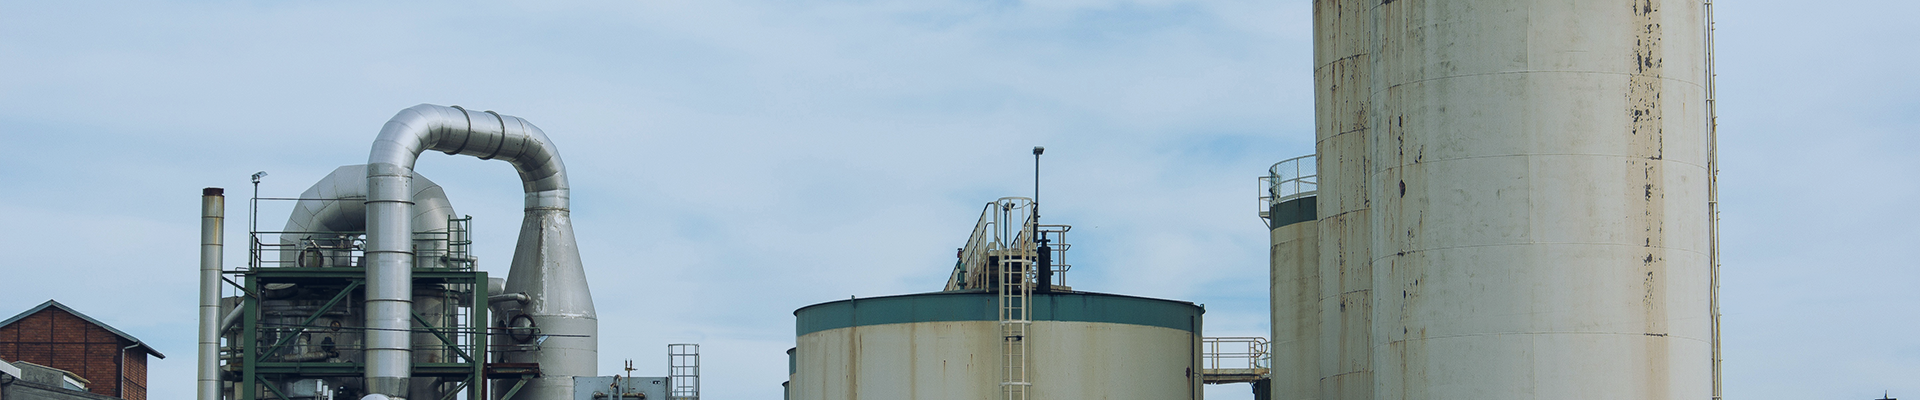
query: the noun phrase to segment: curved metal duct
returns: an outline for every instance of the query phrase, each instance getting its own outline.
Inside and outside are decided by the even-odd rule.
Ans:
[[[347,165],[338,168],[301,194],[280,236],[282,247],[280,259],[283,267],[300,266],[303,244],[322,243],[331,239],[323,234],[337,232],[358,232],[366,230],[366,165]],[[410,197],[413,203],[411,218],[414,232],[447,232],[449,219],[457,215],[441,187],[417,172],[412,175],[415,182]],[[445,260],[434,255],[445,254],[447,242],[439,240],[417,240],[414,247],[426,256],[416,257],[416,265],[430,262],[444,267]],[[324,266],[348,266],[351,260],[346,258],[348,251],[328,251]]]
[[[572,377],[597,375],[597,321],[568,217],[568,190],[565,169],[554,146],[540,129],[520,118],[490,112],[474,112],[461,108],[422,104],[403,110],[387,122],[370,152],[367,173],[367,328],[367,376],[370,392],[404,398],[410,371],[408,321],[413,257],[411,246],[412,221],[412,170],[419,155],[427,149],[512,162],[521,177],[526,195],[525,216],[505,290],[525,294],[532,300],[516,311],[538,326],[543,336],[533,349],[510,352],[507,356],[510,362],[540,362],[542,376],[522,389],[536,399],[560,399],[572,396]]]

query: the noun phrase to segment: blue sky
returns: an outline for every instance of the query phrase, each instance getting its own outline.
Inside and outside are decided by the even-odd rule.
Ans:
[[[573,177],[576,228],[602,320],[602,373],[634,358],[644,374],[664,375],[666,343],[701,342],[707,358],[706,393],[714,398],[777,398],[792,340],[792,309],[826,300],[938,290],[982,203],[1030,191],[1030,146],[1046,145],[1046,219],[1074,225],[1071,284],[1082,289],[1204,302],[1209,336],[1266,336],[1266,234],[1256,216],[1254,179],[1272,162],[1312,152],[1310,2],[1160,0],[789,2],[643,0],[554,4],[331,2],[0,2],[0,188],[0,253],[0,315],[54,298],[150,342],[171,356],[152,369],[154,399],[192,395],[198,188],[228,187],[233,232],[244,231],[248,174],[268,170],[263,196],[293,196],[337,166],[364,162],[373,137],[387,117],[415,103],[455,104],[520,116],[544,128],[560,148]],[[1889,1],[1748,1],[1718,5],[1724,218],[1726,390],[1730,398],[1872,398],[1881,392],[1920,397],[1915,249],[1920,145],[1920,86],[1913,77],[1920,5]],[[504,275],[519,217],[519,187],[508,164],[428,154],[418,170],[445,186],[457,211],[475,216],[483,268]],[[288,205],[265,205],[262,227],[283,225]],[[1210,389],[1215,399],[1248,398],[1244,385]],[[230,246],[229,264],[245,260],[241,246]]]

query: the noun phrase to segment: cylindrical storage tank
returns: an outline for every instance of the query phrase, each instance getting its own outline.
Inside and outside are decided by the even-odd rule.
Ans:
[[[789,370],[789,376],[787,381],[782,383],[783,400],[792,400],[792,391],[790,386],[797,370],[796,353],[797,348],[791,348],[786,351]]]
[[[932,293],[844,300],[813,305],[795,311],[798,336],[789,391],[793,400],[890,399],[915,400],[972,400],[1002,398],[1003,350],[995,294],[982,291]],[[1185,302],[1087,292],[1059,292],[1032,295],[1034,319],[1025,339],[1030,383],[1029,399],[1200,399],[1202,376],[1199,361],[1203,307]]]
[[[1270,257],[1272,332],[1270,348],[1272,359],[1269,387],[1274,400],[1321,400],[1320,355],[1321,351],[1320,300],[1321,289],[1318,223],[1316,219],[1315,197],[1308,196],[1273,205],[1269,214],[1271,252]]]
[[[1314,0],[1314,86],[1318,189],[1316,198],[1320,248],[1320,334],[1319,379],[1322,399],[1374,400],[1373,353],[1374,277],[1371,199],[1367,176],[1374,166],[1369,146],[1372,124],[1369,85],[1372,74],[1374,9],[1382,0]]]
[[[1341,33],[1373,38],[1369,185],[1373,217],[1373,344],[1377,399],[1705,399],[1711,395],[1708,295],[1707,190],[1702,3],[1694,1],[1644,0],[1581,1],[1565,0],[1403,0],[1375,2],[1370,14],[1375,23],[1370,31]]]

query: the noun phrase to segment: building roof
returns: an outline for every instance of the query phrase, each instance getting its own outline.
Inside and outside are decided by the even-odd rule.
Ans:
[[[22,377],[23,372],[20,368],[15,366],[10,362],[4,359],[0,359],[0,374],[9,375],[17,378]]]
[[[50,299],[46,302],[0,322],[0,327],[7,326],[50,307],[54,307],[71,314],[100,327],[138,345],[149,353],[164,360],[164,355],[137,338],[58,302]]]

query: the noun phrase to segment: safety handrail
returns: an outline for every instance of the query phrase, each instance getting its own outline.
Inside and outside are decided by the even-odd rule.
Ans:
[[[1256,373],[1264,373],[1270,368],[1271,356],[1267,339],[1262,337],[1204,337],[1203,342],[1203,370],[1209,373],[1220,371],[1256,371]]]
[[[1305,155],[1277,162],[1269,168],[1269,174],[1258,179],[1259,189],[1259,215],[1263,218],[1269,218],[1268,214],[1274,205],[1301,198],[1315,196],[1317,192],[1317,155]]]
[[[965,246],[959,249],[958,260],[944,290],[951,291],[972,288],[979,284],[977,275],[983,274],[986,269],[987,258],[996,250],[1012,248],[1016,248],[1025,236],[1026,224],[1018,224],[1023,228],[1017,233],[1011,231],[1014,219],[1031,220],[1026,211],[1031,209],[1032,199],[1020,197],[1005,197],[986,204]]]

